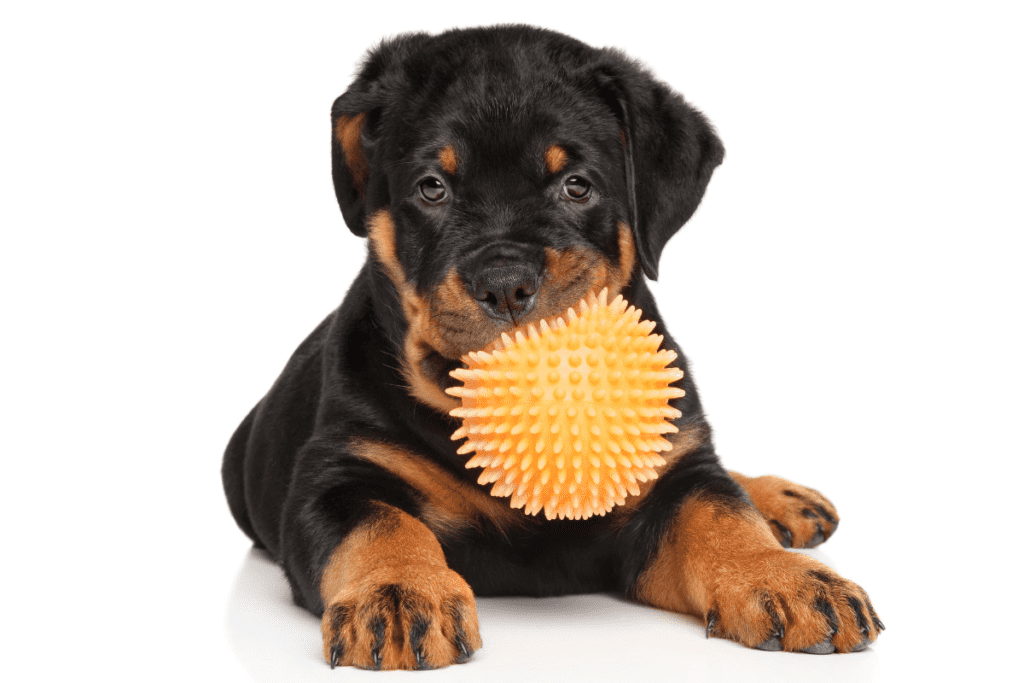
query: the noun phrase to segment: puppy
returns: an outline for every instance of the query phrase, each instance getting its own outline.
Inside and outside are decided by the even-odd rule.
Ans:
[[[636,601],[705,618],[707,633],[761,649],[829,653],[861,650],[884,628],[863,589],[811,558],[783,548],[813,546],[827,539],[838,523],[837,511],[820,493],[776,477],[748,478],[722,469],[683,353],[665,328],[644,278],[656,279],[665,242],[692,216],[725,149],[706,118],[635,62],[615,50],[595,49],[558,33],[519,25],[401,36],[384,42],[368,54],[357,77],[332,108],[333,180],[342,215],[353,234],[368,238],[368,258],[342,303],[299,347],[272,388],[241,423],[224,454],[223,480],[231,512],[241,529],[283,567],[296,603],[322,617],[323,655],[327,663],[377,669],[425,669],[465,662],[481,644],[473,595],[550,595],[616,590]],[[605,288],[642,309],[679,359],[685,396],[671,402],[682,414],[659,476],[605,516],[556,521],[524,514],[479,485],[450,436],[459,425],[447,414],[457,403],[445,392],[464,353],[485,347],[507,330],[560,314],[587,294]]]

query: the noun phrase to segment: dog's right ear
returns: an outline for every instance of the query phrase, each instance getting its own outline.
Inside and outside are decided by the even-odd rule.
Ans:
[[[366,188],[369,177],[369,162],[367,152],[368,145],[364,145],[363,133],[367,120],[367,112],[351,114],[341,112],[342,98],[338,98],[332,110],[332,174],[336,194],[345,222],[353,233],[361,237],[366,237]]]
[[[377,83],[365,78],[365,67],[363,72],[344,94],[335,101],[332,108],[332,174],[336,194],[345,222],[353,233],[361,237],[367,236],[366,219],[367,190],[371,179],[380,115],[383,105],[374,94],[378,90]]]
[[[389,104],[400,98],[405,80],[402,64],[430,35],[423,33],[398,36],[384,42],[367,53],[355,81],[333,104],[331,113],[332,129],[332,172],[335,191],[345,222],[353,233],[361,237],[366,237],[367,197],[378,201],[387,199],[373,196],[374,189],[384,189],[385,183],[373,183],[380,164],[375,162],[376,142],[379,138],[381,121]]]

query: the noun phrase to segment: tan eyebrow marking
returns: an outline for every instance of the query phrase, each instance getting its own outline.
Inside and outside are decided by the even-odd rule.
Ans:
[[[544,151],[544,159],[545,165],[549,173],[556,173],[562,170],[568,162],[568,156],[566,152],[562,147],[552,144]]]
[[[454,175],[457,171],[459,160],[458,154],[453,146],[450,144],[442,148],[438,153],[438,158],[442,169],[450,175]]]

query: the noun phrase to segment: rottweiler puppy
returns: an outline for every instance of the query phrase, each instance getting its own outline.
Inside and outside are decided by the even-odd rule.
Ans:
[[[554,32],[519,25],[400,36],[371,49],[351,87],[332,105],[333,180],[343,217],[353,233],[368,238],[368,258],[341,304],[299,347],[272,388],[240,424],[224,455],[223,480],[231,512],[242,530],[281,564],[297,604],[322,617],[323,654],[327,663],[377,669],[425,669],[465,662],[481,644],[474,595],[546,596],[613,590],[646,604],[703,617],[708,634],[762,649],[821,653],[858,651],[875,639],[883,627],[864,591],[820,562],[784,548],[813,546],[829,538],[838,523],[837,511],[820,493],[776,477],[748,478],[722,469],[683,351],[667,332],[644,278],[656,279],[663,246],[694,212],[725,149],[706,118],[638,64],[613,49],[596,49]],[[491,344],[504,331],[559,315],[586,295],[606,288],[640,308],[678,356],[685,396],[671,402],[682,414],[659,476],[606,515],[574,520],[525,515],[479,485],[449,436],[460,426],[448,413],[458,403],[445,392],[463,355]]]

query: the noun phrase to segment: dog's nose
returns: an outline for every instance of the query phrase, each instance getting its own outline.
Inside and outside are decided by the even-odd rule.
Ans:
[[[516,324],[535,307],[543,265],[543,250],[538,247],[502,242],[490,246],[477,253],[464,277],[470,291],[486,314],[495,320]]]
[[[539,273],[534,272],[529,266],[516,264],[511,266],[499,265],[488,267],[479,272],[472,285],[473,294],[484,311],[491,317],[501,321],[515,323],[533,309],[535,305],[539,286]]]

